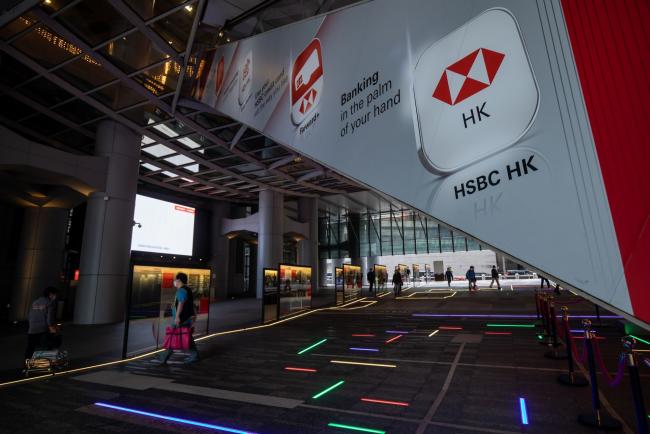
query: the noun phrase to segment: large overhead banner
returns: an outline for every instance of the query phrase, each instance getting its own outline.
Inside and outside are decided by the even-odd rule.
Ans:
[[[407,1],[375,0],[287,26],[216,49],[205,60],[207,65],[193,90],[196,98],[239,121],[333,169],[412,206],[535,267],[646,323],[650,322],[650,306],[627,264],[629,250],[635,265],[650,271],[649,259],[639,248],[621,249],[621,226],[613,216],[612,185],[598,158],[602,146],[593,140],[591,106],[586,107],[580,53],[576,53],[571,24],[565,18],[567,5],[558,1],[484,0],[411,0]],[[639,224],[626,231],[641,238],[648,206],[635,207]]]

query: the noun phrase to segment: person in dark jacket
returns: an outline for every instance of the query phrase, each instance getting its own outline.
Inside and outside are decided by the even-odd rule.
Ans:
[[[394,286],[394,291],[395,297],[401,295],[401,287],[403,283],[399,270],[395,270],[392,280],[392,282]]]
[[[550,283],[548,279],[544,276],[540,274],[539,276],[541,281],[540,286],[540,288],[541,290],[544,286],[544,282],[546,282],[547,288],[550,288]]]
[[[174,302],[172,306],[172,327],[187,327],[191,328],[195,318],[193,294],[191,288],[187,285],[188,281],[188,276],[184,273],[178,273],[174,281],[174,285],[177,289]],[[190,336],[189,348],[190,356],[184,361],[188,364],[199,360],[198,350],[192,336]],[[163,364],[167,362],[173,351],[170,349],[166,349],[161,354],[159,359]]]
[[[373,267],[368,271],[367,275],[367,279],[369,283],[369,293],[372,294],[374,288],[376,277]]]
[[[474,268],[474,266],[470,266],[470,267],[466,273],[466,278],[468,282],[470,293],[472,290],[476,291],[477,289],[476,280],[476,276]]]
[[[42,296],[38,298],[32,303],[30,311],[28,315],[29,324],[28,333],[28,341],[25,353],[25,359],[31,358],[37,347],[43,345],[49,333],[56,333],[56,305],[57,289],[53,287],[47,287],[44,291]]]
[[[496,280],[498,290],[502,290],[501,289],[499,278],[499,274],[497,269],[496,266],[493,266],[491,270],[491,279],[492,279],[490,284],[489,286],[491,289],[493,285]]]
[[[448,283],[448,287],[451,287],[451,283],[453,279],[452,267],[448,267],[446,272],[445,273],[445,277]]]

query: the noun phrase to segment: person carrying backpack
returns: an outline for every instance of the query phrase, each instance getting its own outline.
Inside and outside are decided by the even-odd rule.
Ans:
[[[477,289],[476,280],[476,276],[475,271],[473,266],[470,266],[470,267],[466,273],[466,279],[468,280],[469,288],[470,293],[472,290],[476,291]]]
[[[195,318],[193,294],[191,288],[187,285],[188,281],[188,276],[184,273],[178,273],[174,281],[174,287],[177,288],[174,302],[172,306],[172,314],[171,319],[173,328],[186,327],[193,331],[192,325]],[[191,334],[189,340],[189,346],[190,356],[184,361],[187,363],[197,362],[199,358],[198,350]],[[166,348],[159,358],[160,362],[165,364],[173,352],[173,349]]]

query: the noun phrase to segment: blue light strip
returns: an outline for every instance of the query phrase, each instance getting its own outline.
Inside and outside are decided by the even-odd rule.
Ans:
[[[371,348],[349,347],[351,348],[348,349],[356,351],[364,351],[375,352],[379,352],[379,349]]]
[[[521,414],[522,424],[527,425],[529,424],[528,419],[527,411],[526,407],[526,403],[524,398],[519,398],[520,408]]]
[[[385,333],[392,334],[406,334],[410,333],[408,331],[390,330],[386,330]]]
[[[194,426],[217,430],[230,433],[241,434],[254,434],[256,433],[211,424],[194,421],[186,419],[179,418],[143,411],[128,408],[104,403],[97,402],[93,405],[112,409],[159,419],[181,423]]]

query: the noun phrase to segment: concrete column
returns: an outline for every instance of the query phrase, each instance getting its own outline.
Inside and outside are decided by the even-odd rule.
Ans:
[[[356,265],[361,266],[360,249],[360,222],[361,217],[359,213],[348,213],[348,239],[349,253],[352,265]]]
[[[303,223],[309,223],[309,229],[308,238],[298,241],[298,263],[304,265],[308,265],[312,267],[312,289],[313,293],[318,293],[320,288],[319,277],[319,260],[318,237],[318,199],[302,197],[298,199],[298,220]]]
[[[98,324],[118,322],[123,319],[125,307],[125,296],[128,283],[131,239],[138,172],[141,136],[113,121],[103,121],[98,127],[96,138],[95,155],[108,158],[106,191],[93,193],[88,201],[81,254],[80,279],[76,294],[74,320],[75,324]]]
[[[20,243],[15,252],[17,256],[17,278],[12,293],[12,299],[10,315],[11,320],[22,321],[27,319],[31,303],[36,298],[41,295],[42,291],[49,286],[60,287],[61,275],[65,245],[66,228],[69,210],[60,208],[30,207],[25,208]]]
[[[215,202],[212,207],[211,228],[211,254],[209,264],[212,273],[211,284],[211,298],[216,299],[223,300],[227,299],[228,287],[229,253],[229,239],[222,234],[222,224],[224,218],[229,218],[230,204],[225,202]]]
[[[276,268],[282,260],[283,244],[283,237],[284,199],[282,194],[272,190],[264,190],[259,192],[259,220],[258,243],[257,268],[256,293],[257,298],[261,298],[263,293],[263,268]]]

